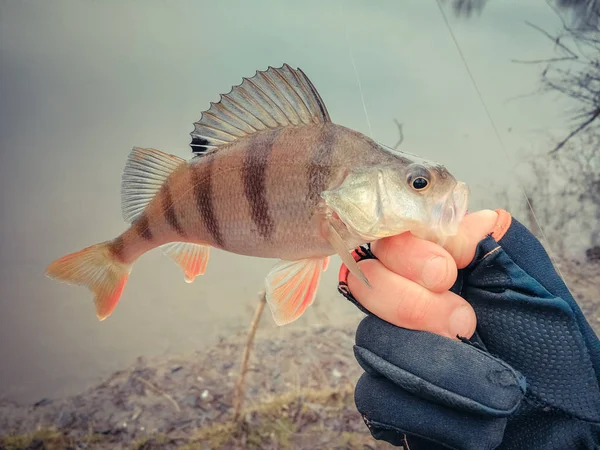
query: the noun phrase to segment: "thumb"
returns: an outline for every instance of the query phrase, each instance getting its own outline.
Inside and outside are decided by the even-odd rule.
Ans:
[[[510,214],[504,210],[482,210],[465,216],[461,223],[457,234],[448,238],[443,247],[448,251],[455,261],[458,269],[462,269],[471,263],[474,257],[477,246],[482,239],[491,234],[496,241],[500,240],[510,226],[512,218]]]

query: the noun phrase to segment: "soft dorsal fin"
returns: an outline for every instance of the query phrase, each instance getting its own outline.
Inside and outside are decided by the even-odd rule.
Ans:
[[[121,192],[123,218],[128,222],[133,222],[143,211],[162,186],[168,176],[186,161],[179,157],[165,153],[155,149],[136,148],[131,151],[126,163],[122,177]]]
[[[219,103],[212,103],[209,109],[203,112],[199,121],[195,123],[191,145],[193,153],[201,154],[220,146],[265,130],[294,125],[330,122],[329,114],[320,96],[309,78],[299,69],[293,69],[285,63],[281,68],[270,67],[265,71],[259,71],[251,78],[244,78],[241,84],[233,87],[228,94],[221,95]]]

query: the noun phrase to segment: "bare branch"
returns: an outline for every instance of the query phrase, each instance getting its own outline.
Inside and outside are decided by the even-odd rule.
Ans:
[[[524,64],[540,64],[547,63],[560,62],[574,59],[571,57],[557,57],[555,58],[542,59],[534,60],[525,60],[511,59],[511,62],[515,63]]]
[[[394,117],[394,122],[396,123],[399,133],[399,140],[393,147],[394,150],[396,150],[402,143],[404,139],[403,133],[402,124],[398,122],[399,121],[395,118]]]
[[[600,0],[545,0],[549,7],[560,17],[561,21],[566,22],[561,11],[570,13],[570,20],[576,27],[581,28],[593,27],[597,26],[600,20]],[[451,0],[450,3],[456,17],[471,18],[475,12],[481,14],[488,0]]]
[[[557,47],[559,47],[565,51],[574,59],[577,59],[577,55],[570,49],[565,45],[560,42],[560,36],[553,36],[549,33],[540,27],[528,21],[525,21],[525,24],[535,29],[545,35],[549,39],[554,42]]]
[[[564,144],[561,152],[537,155],[522,169],[526,170],[525,183],[527,196],[535,210],[535,217],[530,217],[530,223],[537,219],[553,247],[559,251],[573,252],[566,241],[569,236],[577,236],[577,242],[592,246],[600,244],[600,161],[600,135],[597,128],[588,127]],[[522,208],[526,214],[526,208]]]
[[[239,422],[241,418],[241,414],[245,396],[246,389],[245,386],[245,377],[247,373],[249,360],[251,353],[254,340],[260,319],[266,304],[266,293],[264,290],[259,293],[259,302],[255,310],[250,326],[247,337],[247,341],[244,350],[240,372],[236,384],[234,394],[234,422]]]
[[[464,17],[469,18],[476,12],[480,14],[488,0],[451,0],[451,5],[455,15],[458,17]]]
[[[168,394],[157,387],[156,385],[141,377],[133,374],[133,378],[147,386],[149,388],[165,398],[171,403],[176,411],[179,412],[181,411],[179,404],[175,401],[173,397]]]
[[[600,116],[600,110],[596,110],[591,117],[580,125],[558,144],[554,149],[549,152],[551,154],[556,152],[562,148],[568,141],[576,135],[584,130],[595,120]]]
[[[571,28],[557,9],[570,1],[573,6],[578,0],[565,0],[556,7],[551,0],[546,0],[549,5],[555,12],[562,22],[564,31],[557,35],[553,35],[542,28],[530,22],[525,23],[552,41],[559,56],[527,61],[514,60],[513,62],[525,64],[546,64],[541,75],[542,92],[557,92],[574,101],[579,107],[573,108],[570,114],[570,119],[573,125],[569,133],[551,150],[551,154],[556,152],[563,148],[565,144],[597,122],[600,115],[600,25],[597,20],[595,26],[588,25],[585,29]]]
[[[574,23],[578,28],[594,27],[598,25],[600,16],[600,2],[597,0],[555,0],[554,2],[546,1],[556,13],[560,15],[558,10],[561,9],[572,13]],[[550,3],[556,3],[556,7],[553,5]]]

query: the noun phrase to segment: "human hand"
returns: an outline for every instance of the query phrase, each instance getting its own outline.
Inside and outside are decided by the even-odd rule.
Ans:
[[[407,235],[398,236],[373,244],[372,252],[364,248],[355,259],[368,258],[358,263],[374,285],[373,291],[366,289],[342,267],[340,290],[366,312],[373,313],[361,322],[357,331],[355,355],[365,372],[357,384],[355,395],[357,407],[374,437],[399,445],[405,443],[410,450],[465,449],[539,450],[596,449],[600,444],[600,343],[535,237],[505,212],[482,211],[465,217],[458,235],[446,242],[445,249]],[[432,281],[424,267],[432,255],[441,256],[445,266]],[[468,312],[466,320],[450,321],[449,317],[459,309]],[[456,340],[455,333],[472,340]],[[478,321],[475,329],[474,310]]]
[[[458,269],[462,269],[470,263],[475,253],[478,243],[496,227],[496,236],[500,239],[502,233],[506,231],[502,224],[498,225],[498,212],[484,210],[466,216],[462,222],[457,235],[450,237],[443,247],[416,237],[409,232],[377,241],[370,248],[376,259],[368,259],[360,262],[360,267],[374,287],[369,288],[352,274],[347,274],[347,282],[349,290],[365,309],[384,320],[399,327],[433,332],[451,338],[472,336],[476,326],[476,318],[472,306],[461,297],[449,290],[454,284],[457,278]]]

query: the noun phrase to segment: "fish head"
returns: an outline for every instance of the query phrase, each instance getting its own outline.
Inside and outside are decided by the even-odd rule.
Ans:
[[[441,165],[417,158],[402,157],[394,161],[354,170],[347,174],[342,183],[336,188],[322,193],[324,200],[349,230],[368,242],[409,231],[419,237],[440,243],[447,237],[457,233],[459,224],[466,213],[469,196],[468,185],[459,181]]]

